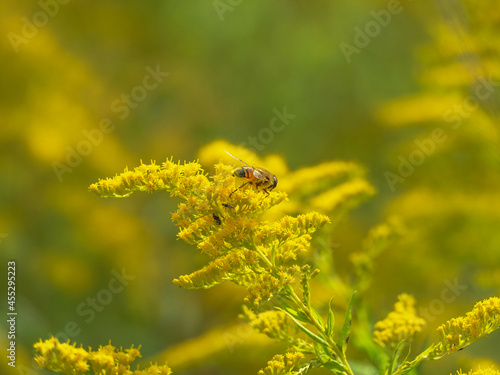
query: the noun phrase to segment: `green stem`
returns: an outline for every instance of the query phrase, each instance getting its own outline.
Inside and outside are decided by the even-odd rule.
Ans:
[[[255,251],[256,251],[259,256],[266,264],[269,268],[269,269],[274,271],[275,269],[274,265],[267,257],[259,248],[258,246],[254,244]]]
[[[345,354],[332,339],[329,335],[326,334],[325,330],[322,326],[316,319],[312,313],[309,307],[304,304],[300,298],[295,292],[292,287],[287,288],[287,289],[291,297],[295,303],[297,308],[307,315],[310,321],[316,328],[320,332],[323,337],[328,343],[330,347],[335,354],[343,365],[347,368],[347,375],[354,375],[349,365]]]
[[[288,285],[287,290],[290,296],[294,302],[297,308],[307,315],[311,324],[313,324],[323,337],[328,343],[331,349],[335,354],[343,365],[346,367],[347,371],[346,375],[354,375],[347,361],[345,354],[338,346],[329,335],[326,334],[325,329],[316,319],[311,311],[310,307],[305,305],[292,287]],[[265,262],[269,269],[273,271],[275,270],[275,266],[271,260],[260,250],[258,246],[254,243],[255,250],[261,259]]]

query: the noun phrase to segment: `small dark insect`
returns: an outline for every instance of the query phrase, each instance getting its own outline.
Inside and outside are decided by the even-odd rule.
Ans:
[[[236,191],[247,184],[251,184],[257,188],[263,190],[269,196],[269,191],[273,190],[277,185],[278,181],[275,175],[266,170],[262,168],[255,168],[251,166],[245,162],[226,151],[229,155],[243,163],[247,165],[246,166],[238,168],[233,171],[233,176],[242,178],[248,181],[242,185],[237,189],[230,194],[230,196]]]
[[[225,207],[229,208],[234,209],[235,207],[231,205],[223,203],[222,205]]]
[[[220,216],[214,213],[213,215],[212,213],[212,216],[215,221],[218,225],[222,225],[222,222]]]

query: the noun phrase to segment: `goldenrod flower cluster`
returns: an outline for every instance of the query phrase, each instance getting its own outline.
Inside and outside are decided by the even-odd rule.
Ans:
[[[130,365],[140,354],[139,348],[132,347],[124,351],[118,350],[111,345],[102,346],[96,351],[82,349],[81,347],[77,349],[76,344],[61,343],[53,337],[45,341],[40,341],[33,346],[39,354],[34,358],[39,367],[59,373],[71,375],[100,374],[113,375],[168,375],[172,373],[170,369],[166,364],[161,366],[154,364],[143,370],[130,371]]]
[[[394,306],[394,311],[390,312],[384,320],[380,321],[375,324],[375,330],[373,334],[373,339],[375,343],[392,352],[398,345],[404,341],[410,343],[416,333],[421,331],[426,324],[425,320],[417,316],[415,306],[415,300],[413,296],[406,294],[400,294]]]
[[[169,191],[171,195],[185,198],[189,189],[202,189],[208,182],[207,177],[202,173],[200,173],[201,165],[195,162],[182,165],[179,163],[173,163],[172,160],[166,160],[161,167],[154,162],[148,165],[141,162],[140,166],[131,171],[126,168],[124,172],[112,178],[101,179],[96,183],[90,185],[89,189],[102,197],[126,197],[137,191],[142,191],[151,192],[161,190],[165,190]]]
[[[241,146],[235,146],[223,140],[217,140],[203,147],[199,153],[200,159],[207,165],[216,164],[225,153],[224,150],[231,150],[232,154],[237,155],[250,164],[256,166],[264,166],[278,177],[279,183],[277,189],[285,191],[290,199],[283,202],[278,208],[266,213],[266,217],[279,218],[283,214],[294,214],[312,211],[320,212],[338,220],[343,214],[375,194],[375,188],[365,179],[366,171],[362,166],[356,163],[339,160],[325,162],[312,166],[306,166],[296,170],[289,170],[285,159],[279,155],[270,155],[263,159],[252,153],[247,149]]]
[[[490,367],[488,368],[482,369],[472,370],[466,373],[464,373],[460,370],[461,371],[457,372],[457,375],[500,375],[500,371],[493,369],[495,368]]]
[[[289,352],[284,355],[275,355],[272,360],[268,361],[267,366],[259,371],[257,375],[291,375],[299,373],[294,371],[304,357],[303,353],[297,352]]]
[[[483,301],[476,303],[472,311],[468,312],[465,316],[451,319],[437,328],[440,336],[440,342],[436,347],[434,351],[436,355],[454,352],[462,349],[478,339],[487,335],[500,327],[500,298],[496,297],[492,297]]]
[[[275,191],[268,194],[249,185],[239,189],[237,184],[243,184],[242,180],[232,176],[233,167],[222,164],[215,165],[215,175],[207,176],[198,162],[176,163],[168,159],[160,166],[153,162],[149,165],[143,164],[131,171],[127,169],[122,173],[112,178],[101,180],[90,186],[90,190],[103,197],[125,197],[136,191],[145,191],[150,192],[164,190],[182,200],[172,218],[180,228],[178,237],[189,243],[197,246],[200,251],[211,258],[210,263],[205,267],[188,275],[181,276],[173,282],[177,285],[186,288],[208,288],[228,280],[247,287],[248,293],[246,300],[251,305],[258,306],[261,302],[269,299],[278,291],[295,282],[301,268],[294,264],[298,255],[308,249],[311,239],[310,234],[330,221],[327,216],[314,212],[294,217],[286,216],[275,222],[262,221],[259,216],[265,211],[287,199],[287,193]]]

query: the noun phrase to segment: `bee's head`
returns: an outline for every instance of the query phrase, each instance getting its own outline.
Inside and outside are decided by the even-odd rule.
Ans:
[[[277,180],[276,176],[273,175],[273,182],[269,190],[273,190],[277,185],[278,184],[278,180]]]

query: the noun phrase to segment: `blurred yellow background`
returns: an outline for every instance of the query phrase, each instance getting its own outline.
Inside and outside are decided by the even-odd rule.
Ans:
[[[3,275],[10,259],[16,261],[17,374],[45,373],[32,366],[32,343],[53,335],[92,347],[111,342],[116,346],[142,345],[143,356],[147,361],[165,357],[177,375],[254,374],[281,348],[249,333],[234,335],[243,339],[230,346],[213,344],[227,333],[240,329],[237,318],[244,292],[231,284],[204,291],[187,291],[174,286],[171,280],[201,267],[206,260],[189,245],[176,240],[176,229],[170,217],[177,204],[166,194],[135,194],[127,199],[101,199],[86,190],[90,183],[150,160],[195,160],[201,147],[219,138],[254,149],[259,155],[280,154],[292,170],[330,160],[354,161],[364,166],[378,194],[345,218],[334,233],[335,255],[339,275],[350,278],[349,254],[358,250],[369,229],[393,213],[401,218],[407,229],[403,237],[379,258],[369,299],[375,322],[390,311],[399,293],[414,294],[432,340],[436,325],[470,310],[475,301],[498,294],[500,283],[499,103],[500,63],[500,5],[494,1],[402,1],[393,9],[387,1],[250,2],[225,0],[195,3],[170,1],[21,1],[1,3],[0,134],[0,242]],[[423,373],[449,373],[483,359],[500,362],[498,333],[439,363],[425,363]],[[1,324],[0,343],[6,348],[8,325]],[[2,374],[11,370],[3,354],[0,361]],[[6,287],[2,287],[2,311],[7,312]]]

